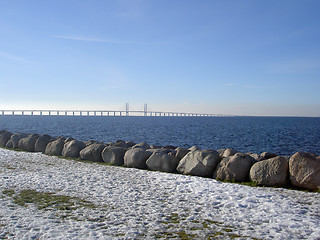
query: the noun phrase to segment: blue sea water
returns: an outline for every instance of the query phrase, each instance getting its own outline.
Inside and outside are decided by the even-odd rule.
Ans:
[[[70,116],[0,116],[0,129],[6,129],[13,132],[22,132],[29,133],[48,134],[52,136],[59,136],[72,137],[81,141],[94,140],[104,142],[109,142],[121,139],[126,141],[145,142],[155,145],[173,145],[183,147],[188,147],[196,145],[204,149],[209,149],[234,148],[242,152],[251,152],[260,153],[266,151],[273,152],[282,155],[291,155],[298,151],[305,151],[314,153],[320,156],[320,118],[284,117],[132,117]]]

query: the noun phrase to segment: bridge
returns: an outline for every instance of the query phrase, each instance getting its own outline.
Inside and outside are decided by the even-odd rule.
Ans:
[[[174,112],[152,111],[148,111],[147,104],[144,104],[144,110],[129,110],[129,103],[126,103],[126,110],[0,110],[0,116],[155,116],[159,117],[163,116],[172,117],[232,117],[233,115],[216,114],[206,113],[192,113]]]

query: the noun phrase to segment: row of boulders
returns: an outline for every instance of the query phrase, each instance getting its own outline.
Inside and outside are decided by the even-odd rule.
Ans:
[[[116,142],[102,143],[91,140],[86,142],[79,141],[72,138],[59,137],[55,138],[48,135],[44,135],[17,133],[13,133],[3,130],[0,133],[0,146],[12,149],[19,149],[31,152],[41,152],[48,155],[53,155],[74,158],[97,162],[105,162],[113,165],[122,166],[166,172],[176,172],[191,175],[205,177],[212,177],[219,180],[230,180],[238,182],[252,181],[264,186],[281,186],[279,187],[292,186],[312,190],[320,190],[320,157],[310,153],[298,152],[292,156],[278,156],[272,153],[266,152],[260,154],[252,153],[241,153],[233,149],[209,150],[201,150],[195,146],[188,149],[174,146],[155,146],[144,143],[139,143],[127,142],[120,140]]]

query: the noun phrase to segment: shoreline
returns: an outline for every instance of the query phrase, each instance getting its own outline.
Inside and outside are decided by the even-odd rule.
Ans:
[[[316,191],[320,192],[320,177],[317,176],[320,169],[320,156],[302,152],[298,152],[291,156],[278,156],[277,154],[266,152],[260,154],[254,153],[243,153],[239,152],[234,149],[206,150],[202,150],[198,147],[194,146],[188,149],[170,145],[164,146],[154,146],[144,142],[142,143],[127,142],[120,140],[115,142],[103,143],[92,140],[84,142],[72,138],[58,137],[52,137],[48,135],[13,133],[1,129],[0,134],[0,147],[22,150],[29,152],[41,152],[48,155],[76,158],[89,161],[98,162],[104,162],[111,165],[122,166],[165,172],[177,173],[202,177],[207,177],[223,181],[234,182],[246,182],[255,185],[271,187],[285,187]]]

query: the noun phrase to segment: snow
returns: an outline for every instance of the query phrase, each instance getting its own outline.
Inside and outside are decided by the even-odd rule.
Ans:
[[[266,188],[252,187],[235,184],[219,182],[213,179],[150,171],[69,160],[37,153],[16,152],[0,148],[0,238],[17,239],[149,239],[162,238],[186,235],[198,239],[206,239],[213,236],[217,239],[229,239],[233,238],[244,239],[320,239],[320,193],[305,192],[278,188]],[[34,203],[23,206],[15,204],[12,197],[3,193],[9,189],[18,193],[22,190],[31,189],[40,192],[54,192],[59,195],[66,195],[87,200],[95,204],[96,208],[81,207],[74,210],[67,211],[55,209],[38,209]]]

